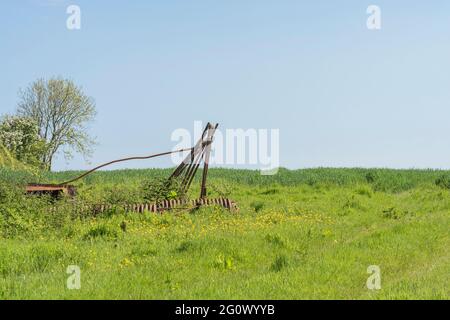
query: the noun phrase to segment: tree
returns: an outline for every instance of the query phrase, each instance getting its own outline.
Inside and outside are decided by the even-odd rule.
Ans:
[[[0,144],[9,151],[13,157],[23,163],[35,166],[41,165],[41,158],[45,151],[46,145],[45,141],[39,136],[39,129],[37,123],[32,118],[15,116],[4,116],[0,123]]]
[[[59,78],[52,78],[48,80],[42,79],[37,80],[24,90],[19,92],[20,100],[17,111],[19,115],[29,117],[35,120],[39,129],[39,136],[46,141],[46,149],[41,159],[46,169],[50,170],[55,156],[58,152],[62,151],[66,159],[70,159],[74,152],[80,153],[85,157],[91,156],[94,141],[87,132],[86,125],[94,119],[96,114],[95,104],[92,98],[84,94],[81,88],[75,84],[70,80]]]

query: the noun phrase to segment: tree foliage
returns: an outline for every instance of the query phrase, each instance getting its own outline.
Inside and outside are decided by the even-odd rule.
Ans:
[[[73,81],[60,78],[52,78],[48,80],[42,79],[37,80],[24,90],[20,91],[20,100],[17,111],[20,116],[30,117],[37,123],[39,136],[45,141],[46,145],[45,151],[42,155],[41,160],[46,169],[51,169],[52,163],[56,154],[62,150],[66,159],[71,158],[74,152],[79,153],[86,157],[92,153],[92,147],[94,142],[87,132],[87,124],[93,120],[96,114],[95,108],[95,104],[92,98],[83,93],[81,87],[75,85]]]
[[[23,163],[35,166],[39,166],[43,154],[45,153],[46,145],[45,141],[39,135],[37,123],[31,118],[27,117],[13,116],[4,116],[0,123],[0,142],[1,148],[5,148],[8,152],[1,153],[6,156],[10,155],[19,161]]]

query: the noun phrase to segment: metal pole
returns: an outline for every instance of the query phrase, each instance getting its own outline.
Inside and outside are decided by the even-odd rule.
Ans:
[[[205,198],[207,195],[207,191],[206,184],[207,176],[209,165],[211,146],[214,134],[218,126],[218,124],[217,123],[214,127],[212,126],[209,127],[207,139],[207,145],[205,149],[204,162],[203,174],[201,186],[200,198]]]

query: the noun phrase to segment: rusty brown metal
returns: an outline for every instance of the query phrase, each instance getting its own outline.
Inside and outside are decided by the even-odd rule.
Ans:
[[[94,168],[73,179],[64,182],[59,184],[41,184],[31,183],[27,185],[25,189],[27,193],[32,194],[49,194],[56,197],[63,193],[73,197],[75,193],[76,188],[70,184],[77,181],[94,172],[102,168],[116,163],[133,160],[143,160],[166,155],[188,151],[193,149],[191,148],[186,148],[184,149],[180,149],[178,150],[154,154],[148,156],[130,157],[116,160],[105,163]]]
[[[99,214],[115,208],[119,208],[127,212],[143,213],[146,212],[161,213],[164,211],[180,209],[194,210],[200,207],[207,206],[219,206],[234,212],[240,211],[235,201],[225,198],[200,198],[198,199],[189,200],[181,199],[177,199],[165,200],[158,203],[150,203],[128,204],[122,205],[102,204],[98,204],[91,206],[78,207],[77,210],[89,211],[92,214]]]
[[[192,163],[192,162],[195,157],[194,155],[202,149],[204,139],[208,130],[210,123],[208,123],[203,131],[201,136],[197,143],[196,144],[192,149],[190,154],[185,157],[185,158],[170,176],[169,179],[175,178],[181,175],[187,166]]]
[[[185,149],[180,149],[178,150],[154,154],[148,156],[132,157],[125,158],[112,161],[105,163],[94,168],[71,180],[62,183],[59,185],[64,185],[69,184],[81,179],[90,174],[102,168],[116,163],[133,160],[144,160],[153,158],[161,156],[168,155],[175,153],[179,153],[192,150],[192,148],[183,148]]]
[[[50,195],[55,198],[60,196],[64,194],[68,196],[74,197],[76,194],[76,187],[72,185],[63,184],[59,185],[53,184],[28,184],[25,189],[27,193],[32,194],[46,194]]]
[[[211,147],[214,134],[218,126],[218,124],[214,126],[209,125],[208,132],[207,140],[207,144],[205,148],[204,157],[204,165],[203,172],[202,181],[201,185],[200,198],[205,198],[207,195],[206,182],[209,165],[209,161],[210,157]]]
[[[116,208],[124,210],[127,213],[143,213],[147,212],[154,213],[163,213],[164,211],[177,210],[186,210],[191,211],[206,206],[213,206],[222,207],[231,211],[232,212],[238,212],[239,210],[237,203],[230,199],[226,198],[200,198],[191,200],[181,199],[177,199],[165,200],[158,203],[149,203],[127,204],[120,205],[106,204],[82,205],[73,204],[69,206],[69,209],[81,214],[95,215],[103,213]],[[55,212],[59,209],[62,209],[66,210],[68,205],[54,206],[50,208],[51,212]]]
[[[200,138],[193,148],[187,148],[145,156],[124,158],[108,162],[98,166],[68,181],[58,184],[28,184],[26,187],[26,192],[32,194],[50,194],[55,197],[64,194],[74,197],[76,189],[71,184],[102,168],[119,162],[149,159],[161,156],[188,151],[190,152],[175,170],[168,179],[169,181],[176,178],[181,179],[181,188],[185,193],[188,190],[202,161],[204,166],[201,182],[200,195],[199,199],[189,201],[180,199],[174,200],[165,200],[159,203],[153,203],[125,205],[123,207],[126,211],[143,212],[147,211],[152,212],[157,212],[165,210],[169,210],[178,206],[189,205],[196,207],[204,205],[218,205],[231,210],[237,208],[236,203],[229,199],[224,198],[212,199],[207,199],[207,189],[206,184],[212,143],[215,132],[218,127],[217,123],[213,125],[208,122]],[[102,204],[100,205],[95,205],[90,209],[94,212],[103,212],[114,206]]]
[[[190,153],[175,170],[168,180],[181,177],[181,188],[185,193],[189,188],[203,160],[204,164],[200,192],[200,198],[203,198],[207,196],[206,182],[209,165],[211,146],[215,132],[218,127],[218,124],[212,124],[208,122],[200,138]]]

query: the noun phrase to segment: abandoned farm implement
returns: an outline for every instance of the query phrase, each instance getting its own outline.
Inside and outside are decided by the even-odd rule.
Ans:
[[[180,182],[179,189],[183,194],[188,191],[197,172],[203,161],[203,168],[202,172],[200,194],[199,198],[191,200],[185,199],[171,199],[163,200],[151,203],[129,204],[123,204],[121,207],[128,212],[160,212],[172,209],[181,208],[197,208],[201,206],[217,205],[233,211],[238,209],[235,202],[226,198],[217,198],[211,199],[207,198],[207,177],[211,150],[211,146],[218,124],[212,124],[208,123],[202,133],[201,137],[193,147],[171,151],[140,157],[132,157],[115,160],[98,166],[71,180],[58,184],[43,184],[31,183],[26,186],[26,192],[29,194],[48,194],[55,198],[63,194],[73,198],[76,196],[76,186],[71,184],[80,180],[98,170],[102,168],[116,163],[134,160],[143,160],[178,153],[190,151],[189,153],[168,178],[166,182],[169,183],[175,179]],[[83,207],[78,209],[84,210],[89,209],[96,213],[100,213],[110,209],[114,206],[107,204],[96,204],[87,208]]]

